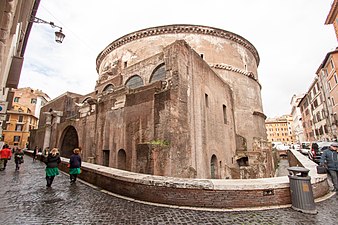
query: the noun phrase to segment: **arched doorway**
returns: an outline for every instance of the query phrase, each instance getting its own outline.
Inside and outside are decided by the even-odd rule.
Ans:
[[[217,179],[218,177],[218,168],[217,159],[216,155],[212,155],[210,164],[211,166],[211,179]]]
[[[117,168],[119,169],[126,170],[126,153],[124,149],[120,149],[118,152],[118,163]]]
[[[74,148],[80,147],[79,146],[78,135],[76,130],[73,126],[70,126],[66,127],[64,131],[63,131],[61,144],[60,153],[62,157],[68,157],[68,158],[72,155]]]

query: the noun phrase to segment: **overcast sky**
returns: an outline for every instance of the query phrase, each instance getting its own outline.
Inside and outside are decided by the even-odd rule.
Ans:
[[[34,24],[30,36],[25,54],[25,60],[20,80],[19,87],[31,87],[35,89],[40,89],[53,99],[67,91],[84,94],[94,91],[95,83],[98,78],[96,70],[96,57],[105,47],[118,38],[134,31],[155,26],[174,24],[189,24],[210,26],[233,32],[245,38],[255,46],[260,56],[260,64],[258,68],[259,81],[262,87],[263,111],[267,117],[273,117],[291,113],[290,103],[292,95],[305,93],[316,76],[316,71],[328,52],[333,50],[338,46],[333,26],[324,24],[333,0],[198,0],[191,1],[175,0],[166,1],[152,0],[135,0],[123,1],[101,0],[94,1],[84,0],[42,0],[36,17],[48,21],[52,21],[63,28],[63,32],[66,36],[62,44],[57,44],[54,40],[54,31],[59,30],[46,24]]]

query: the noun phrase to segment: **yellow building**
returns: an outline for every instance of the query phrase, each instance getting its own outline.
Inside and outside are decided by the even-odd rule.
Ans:
[[[38,125],[38,121],[41,107],[45,105],[50,99],[47,94],[46,94],[40,90],[34,90],[28,87],[23,88],[15,89],[12,90],[13,100],[8,109],[6,115],[6,122],[5,127],[3,131],[2,140],[6,143],[11,147],[25,148],[29,142],[30,130],[37,129]]]
[[[293,119],[292,121],[292,116],[286,115],[276,118],[270,118],[266,119],[265,124],[267,132],[267,137],[269,142],[282,142],[282,143],[287,145],[294,144],[296,140],[292,130],[292,125]]]
[[[38,122],[38,118],[31,114],[31,110],[27,107],[22,106],[18,105],[13,105],[12,109],[7,111],[7,116],[6,127],[3,131],[3,138],[4,142],[8,144],[10,147],[14,147],[25,148],[29,142],[29,138],[30,134],[29,130],[37,128]]]

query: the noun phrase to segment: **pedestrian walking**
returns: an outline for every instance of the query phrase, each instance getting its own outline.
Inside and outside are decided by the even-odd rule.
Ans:
[[[33,151],[33,162],[36,160],[39,148],[36,146]]]
[[[23,149],[17,148],[14,154],[14,159],[16,166],[16,170],[17,172],[20,168],[20,164],[24,163],[24,152],[21,150]]]
[[[81,158],[79,154],[80,154],[80,150],[79,148],[75,148],[73,151],[73,153],[70,158],[69,165],[70,182],[73,183],[75,183],[77,178],[77,175],[81,173]]]
[[[52,184],[55,177],[55,176],[59,175],[58,165],[61,161],[61,160],[58,149],[54,147],[45,159],[46,169],[45,168],[46,175],[47,187],[51,187]]]
[[[5,170],[7,165],[8,160],[10,160],[12,156],[12,152],[8,145],[6,144],[4,145],[2,150],[0,150],[0,171]]]
[[[332,143],[331,146],[322,153],[320,161],[320,165],[324,166],[325,165],[326,165],[328,170],[331,177],[334,188],[333,190],[334,192],[338,192],[338,152],[337,154],[338,147],[338,143],[334,142],[336,143]]]

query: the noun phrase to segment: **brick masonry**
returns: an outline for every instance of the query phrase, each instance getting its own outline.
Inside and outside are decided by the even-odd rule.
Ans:
[[[156,176],[145,174],[139,174],[84,162],[82,168],[81,179],[104,189],[120,195],[148,202],[158,203],[170,205],[198,207],[205,208],[216,208],[229,209],[259,207],[279,206],[284,205],[291,204],[291,199],[289,187],[289,180],[287,176],[271,178],[251,179],[188,179]],[[326,175],[316,174],[316,164],[298,152],[293,150],[288,153],[290,166],[303,166],[310,170],[309,174],[311,178],[313,193],[315,199],[322,197],[329,192],[329,187]],[[59,168],[64,171],[68,172],[67,164],[68,158],[62,158],[62,163]]]

